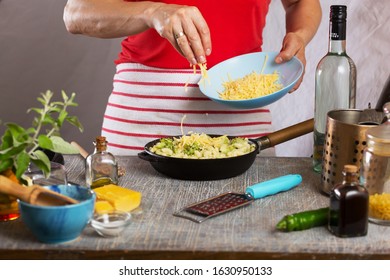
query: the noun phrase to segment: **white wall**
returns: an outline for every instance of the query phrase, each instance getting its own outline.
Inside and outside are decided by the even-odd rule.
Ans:
[[[63,134],[66,139],[79,141],[87,150],[91,150],[94,137],[99,134],[106,101],[112,86],[112,77],[115,69],[114,62],[120,47],[120,39],[112,40],[104,40],[68,34],[63,24],[62,15],[66,0],[0,0],[0,119],[4,122],[16,122],[25,126],[30,125],[32,119],[26,113],[27,108],[38,105],[36,99],[39,93],[48,89],[54,90],[58,95],[63,88],[69,93],[76,92],[79,108],[70,111],[79,117],[85,128],[85,132],[81,134],[74,127],[66,127]],[[348,4],[347,51],[357,65],[358,73],[357,108],[365,108],[369,102],[375,105],[379,94],[390,71],[390,43],[388,30],[390,26],[390,0],[320,0],[323,7],[323,18],[319,31],[307,49],[307,64],[305,78],[299,90],[272,105],[275,128],[279,129],[313,117],[314,91],[314,73],[317,62],[327,52],[328,36],[328,17],[330,4]],[[264,50],[279,50],[284,32],[283,10],[279,0],[272,0],[264,35],[265,39]],[[311,134],[277,146],[277,155],[282,156],[311,156]],[[4,130],[0,125],[0,134]]]
[[[375,106],[387,78],[390,74],[390,32],[390,0],[321,0],[323,15],[320,27],[316,35],[310,43],[306,50],[307,65],[303,82],[298,90],[271,105],[275,127],[276,130],[313,117],[314,113],[314,75],[316,66],[319,60],[326,54],[328,46],[329,13],[330,5],[347,5],[347,53],[355,62],[357,69],[357,109],[367,108],[369,102]],[[283,9],[280,1],[272,0],[264,34],[264,41],[263,50],[279,50],[284,32]],[[276,152],[278,156],[310,156],[312,152],[312,133],[276,146]]]

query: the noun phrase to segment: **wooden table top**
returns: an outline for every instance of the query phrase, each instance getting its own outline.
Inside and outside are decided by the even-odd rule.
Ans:
[[[233,178],[213,181],[186,181],[169,178],[155,171],[149,163],[136,157],[118,157],[120,164],[126,168],[126,175],[120,178],[120,185],[143,193],[142,210],[133,215],[133,221],[119,237],[107,238],[99,236],[89,224],[79,238],[70,242],[59,244],[43,244],[36,240],[20,219],[0,223],[0,259],[390,259],[390,227],[382,226],[370,223],[367,236],[354,238],[339,238],[332,235],[325,226],[298,232],[283,233],[275,230],[275,225],[286,214],[328,206],[329,198],[318,191],[321,176],[312,171],[311,158],[258,157],[248,171],[241,175]],[[300,174],[303,178],[303,182],[292,190],[257,200],[249,205],[207,220],[200,224],[171,215],[184,206],[229,191],[244,192],[244,187],[287,174]],[[80,156],[66,156],[66,168],[69,180],[84,185],[84,162]]]

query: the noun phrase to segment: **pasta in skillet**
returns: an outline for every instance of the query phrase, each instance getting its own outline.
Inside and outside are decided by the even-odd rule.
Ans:
[[[254,151],[256,147],[245,138],[237,137],[230,140],[226,135],[217,137],[212,137],[206,134],[191,133],[191,134],[182,136],[178,138],[163,138],[156,144],[150,148],[150,151],[158,155],[180,158],[197,159],[211,159],[233,157],[243,155]]]

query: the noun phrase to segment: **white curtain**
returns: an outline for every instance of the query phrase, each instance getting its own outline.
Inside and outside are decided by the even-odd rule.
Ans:
[[[323,14],[321,24],[317,33],[307,48],[306,53],[307,65],[303,82],[298,90],[279,101],[271,105],[275,127],[276,130],[313,117],[314,109],[314,75],[316,66],[319,60],[326,54],[328,46],[329,12],[331,5],[347,5],[347,53],[355,62],[357,69],[357,109],[367,108],[369,102],[375,106],[387,78],[390,74],[390,65],[389,61],[390,55],[390,0],[321,0]],[[284,13],[280,0],[272,0],[264,35],[264,41],[263,50],[279,50],[285,29]],[[310,156],[312,152],[312,133],[276,146],[276,152],[278,156]]]

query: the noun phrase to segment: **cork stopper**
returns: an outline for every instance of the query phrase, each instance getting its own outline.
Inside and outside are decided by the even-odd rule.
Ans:
[[[96,149],[99,151],[105,151],[107,147],[107,144],[106,137],[102,136],[97,136],[96,139],[95,146],[96,144]]]
[[[354,165],[344,165],[344,172],[347,173],[357,173],[358,171],[358,167]]]

